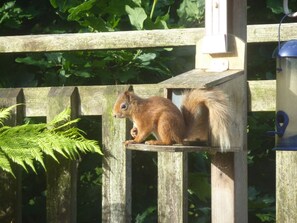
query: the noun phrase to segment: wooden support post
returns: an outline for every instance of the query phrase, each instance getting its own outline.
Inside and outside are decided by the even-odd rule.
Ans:
[[[245,51],[246,31],[246,0],[230,0],[227,6],[228,16],[227,20],[228,24],[228,48],[229,53],[223,54],[201,55],[201,46],[197,45],[196,68],[214,69],[210,65],[214,64],[216,59],[228,61],[228,69],[239,69],[244,71],[243,78],[238,78],[220,86],[229,96],[230,105],[234,113],[233,117],[236,124],[230,130],[233,134],[231,146],[241,147],[241,151],[233,154],[222,154],[218,153],[213,157],[211,167],[212,201],[212,223],[248,223],[247,210],[247,157],[246,138],[247,100],[246,77],[246,55]],[[235,40],[232,35],[236,36]],[[238,36],[241,40],[237,38]]]
[[[77,162],[75,161],[67,160],[61,156],[58,156],[59,164],[50,157],[46,157],[47,195],[46,205],[47,215],[47,223],[54,223],[63,222],[66,223],[76,223],[76,202],[77,180]],[[50,122],[57,115],[67,108],[71,108],[71,117],[73,118],[77,117],[78,103],[78,95],[76,87],[64,87],[62,88],[51,88],[48,94],[48,107],[47,122]]]
[[[276,223],[288,223],[297,222],[297,197],[296,193],[297,189],[297,151],[277,151],[276,154]]]
[[[158,152],[158,222],[166,223],[167,222],[182,223],[186,223],[188,219],[188,201],[187,190],[188,184],[187,180],[188,178],[188,167],[187,169],[188,161],[188,152]]]
[[[22,172],[20,167],[16,165],[13,165],[13,168],[16,178],[15,178],[10,174],[1,170],[0,171],[0,192],[1,196],[0,203],[0,222],[5,222],[22,223],[22,203],[21,188]],[[0,108],[7,107],[24,102],[23,93],[21,89],[0,89]],[[4,123],[7,125],[14,126],[21,123],[23,119],[23,110],[22,106],[18,106],[12,110],[11,118]]]
[[[125,149],[123,143],[126,139],[127,133],[126,120],[124,119],[120,120],[113,117],[112,112],[113,105],[119,93],[127,89],[124,87],[115,86],[117,87],[107,87],[105,94],[105,108],[103,109],[102,122],[102,134],[104,158],[103,163],[102,190],[102,222],[109,223],[126,223],[131,222],[131,151]]]
[[[212,160],[211,167],[211,175],[212,183],[211,181],[212,189],[211,187],[212,197],[212,223],[247,223],[247,178],[246,174],[247,170],[246,152],[237,152],[235,153],[221,154],[219,153],[214,156]]]
[[[245,77],[244,75],[219,86],[229,97],[230,105],[233,111],[232,117],[234,122],[231,129],[229,130],[231,134],[231,145],[241,148],[240,151],[233,153],[218,153],[212,158],[211,169],[212,199],[212,222],[215,223],[219,222],[222,223],[248,223],[247,209],[248,211],[247,202],[247,160],[246,137],[246,123],[247,107],[246,109],[247,102],[245,82]]]

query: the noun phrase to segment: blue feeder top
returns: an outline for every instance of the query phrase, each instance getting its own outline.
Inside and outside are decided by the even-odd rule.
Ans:
[[[287,57],[294,58],[296,57],[297,59],[297,40],[291,40],[286,42],[281,45],[279,50],[277,49],[276,49],[273,56],[276,57],[276,56],[282,58]]]

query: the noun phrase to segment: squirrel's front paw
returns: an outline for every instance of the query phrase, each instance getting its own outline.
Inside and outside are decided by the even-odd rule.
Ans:
[[[127,145],[132,144],[137,143],[133,140],[126,140],[124,143],[125,146],[129,146]]]
[[[146,143],[144,144],[149,145],[154,145],[163,144],[156,140],[149,140],[144,142]]]

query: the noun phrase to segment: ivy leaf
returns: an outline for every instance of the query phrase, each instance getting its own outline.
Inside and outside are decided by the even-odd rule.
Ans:
[[[185,0],[180,4],[180,8],[177,11],[177,13],[180,18],[180,23],[188,25],[201,22],[203,20],[204,16],[205,5],[204,0]]]
[[[88,78],[92,77],[92,74],[90,72],[84,71],[77,71],[73,74],[75,75],[83,78]]]
[[[152,216],[156,211],[156,207],[151,207],[147,208],[144,212],[137,215],[135,220],[136,222],[137,223],[143,223],[148,222],[148,218],[149,220],[151,216],[152,218]]]
[[[96,0],[88,0],[90,1],[86,1],[79,5],[70,9],[69,10],[68,20],[73,21],[77,21],[81,18],[81,14],[85,12],[87,13],[93,6],[96,2]]]
[[[127,6],[126,4],[125,9],[129,17],[131,25],[132,25],[138,30],[142,30],[143,28],[143,24],[145,20],[147,17],[147,15],[144,9],[140,7],[131,8],[128,4]]]
[[[269,8],[274,14],[278,14],[283,13],[283,10],[282,1],[276,0],[267,0],[267,8]]]
[[[155,26],[157,26],[157,28],[164,29],[168,29],[167,21],[169,20],[169,13],[167,13],[167,14],[163,16],[159,16],[157,17],[155,22]]]
[[[58,6],[57,0],[50,0],[50,4],[55,8],[59,7]]]
[[[75,1],[63,0],[50,0],[50,3],[53,7],[54,8],[58,9],[57,8],[62,12],[65,12],[70,8],[74,6],[75,6],[76,2]]]
[[[142,64],[145,65],[149,65],[150,63],[150,61],[154,60],[156,57],[157,56],[156,53],[144,53],[137,57],[140,61],[141,59]]]
[[[55,64],[50,64],[47,60],[43,59],[36,59],[32,57],[28,56],[27,57],[21,58],[17,58],[16,57],[15,62],[20,63],[22,63],[28,65],[32,65],[37,66],[43,68],[50,68],[55,66]]]
[[[271,213],[259,213],[255,215],[260,219],[261,222],[275,222],[275,215]]]

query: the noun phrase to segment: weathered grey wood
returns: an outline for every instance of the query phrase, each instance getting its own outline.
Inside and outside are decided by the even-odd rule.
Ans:
[[[175,145],[157,145],[151,146],[153,145],[139,144],[129,144],[126,149],[133,150],[151,152],[219,152],[221,151],[219,147],[201,146],[193,146]],[[231,151],[237,152],[235,151],[240,151],[241,148],[237,147],[233,147],[235,148],[231,148]]]
[[[184,89],[189,88],[204,88],[213,87],[219,84],[220,84],[237,77],[238,76],[243,75],[243,70],[229,70],[222,72],[207,72],[203,69],[194,69],[187,72],[181,74],[172,78],[166,80],[160,83],[165,88],[172,88],[176,89],[180,88]]]
[[[202,49],[203,49],[204,40],[199,40],[196,46],[196,68],[201,69],[208,69],[212,68],[213,61],[220,61],[218,60],[224,61],[228,61],[228,69],[233,70],[244,70],[246,61],[245,60],[246,45],[244,41],[238,37],[231,34],[229,34],[228,37],[228,53],[209,54],[205,54]],[[237,59],[239,58],[244,58],[242,59]]]
[[[79,115],[102,115],[104,111],[103,112],[105,100],[104,102],[105,95],[104,97],[104,91],[106,90],[106,86],[80,86],[78,87],[80,103]]]
[[[165,223],[169,222],[180,223],[186,223],[188,218],[188,201],[187,197],[188,179],[188,167],[187,169],[188,161],[188,156],[187,152],[173,153],[163,152],[159,152],[158,155],[158,222]]]
[[[277,151],[276,154],[276,222],[281,223],[288,223],[297,222],[297,193],[296,195],[297,187],[297,151]]]
[[[99,33],[60,34],[40,35],[14,36],[0,37],[0,53],[21,52],[39,52],[62,51],[85,50],[111,49],[134,48],[181,46],[193,45],[197,42],[198,38],[201,38],[204,33],[203,29],[199,28],[194,28],[192,29],[182,29],[162,30],[140,31],[103,32]]]
[[[47,173],[46,171],[47,185],[46,210],[47,223],[53,223],[63,222],[68,223],[76,223],[76,208],[77,176],[77,162],[75,161],[68,160],[61,156],[59,156],[59,164],[50,157],[46,157],[46,165]],[[54,117],[67,108],[71,108],[71,117],[73,118],[77,117],[78,111],[78,98],[77,89],[74,87],[54,87],[49,90],[47,102],[48,102],[47,122],[50,122]]]
[[[94,33],[61,34],[38,35],[16,36],[6,36],[0,37],[0,53],[33,52],[73,51],[78,50],[118,49],[129,48],[165,47],[176,46],[192,46],[196,45],[196,42],[204,36],[204,28],[192,28],[190,29],[179,29],[161,30],[139,31],[112,32]],[[266,24],[264,25],[247,25],[247,42],[278,42],[278,24]],[[297,38],[296,23],[290,23],[288,24],[283,24],[281,30],[281,40],[284,41]],[[235,27],[240,20],[239,19],[233,21]],[[244,38],[241,34],[240,38]]]
[[[165,91],[164,86],[163,86],[159,84],[146,84],[142,85],[133,85],[134,92],[138,95],[144,98],[145,98],[153,96],[164,96]]]
[[[21,196],[22,189],[22,173],[21,168],[17,165],[13,163],[12,167],[15,174],[15,178],[9,173],[5,172],[0,169],[0,192],[1,196],[0,203],[0,222],[5,222],[22,223],[22,194]],[[0,89],[0,108],[7,107],[24,102],[23,93],[21,89]],[[5,125],[14,126],[22,123],[23,117],[23,106],[18,106],[12,110],[11,115],[9,119],[5,121]]]
[[[275,111],[276,107],[276,81],[274,80],[266,80],[262,81],[249,81],[248,84],[248,110],[253,112],[260,111]]]
[[[212,222],[217,223],[217,222],[224,223],[234,223],[235,221],[234,216],[235,218],[235,203],[234,190],[235,192],[234,183],[234,154],[229,153],[227,154],[217,154],[212,157],[211,166],[211,198],[212,202],[211,204],[212,212],[211,217],[212,215]]]
[[[247,28],[247,42],[250,43],[255,42],[253,43],[270,42],[278,42],[278,30],[279,24],[262,24],[260,25],[248,25]],[[283,23],[281,26],[281,41],[286,41],[294,39],[297,39],[297,28],[296,30],[297,23]]]
[[[47,116],[48,108],[47,97],[49,92],[51,88],[49,87],[39,87],[37,88],[25,88],[23,89],[25,100],[26,105],[25,108],[25,116],[30,117],[43,117]]]
[[[212,205],[212,222],[229,223],[247,223],[247,196],[248,198],[247,189],[247,162],[246,139],[246,116],[247,112],[246,107],[246,93],[245,76],[241,76],[219,86],[219,87],[229,95],[230,106],[234,112],[232,116],[234,124],[230,130],[232,138],[231,139],[231,145],[240,147],[239,151],[232,154],[224,154],[216,153],[212,160],[211,165]]]
[[[128,132],[125,119],[117,119],[112,116],[112,108],[118,94],[127,88],[124,86],[111,86],[106,88],[104,95],[104,106],[102,118],[102,138],[104,158],[103,163],[103,167],[104,173],[102,177],[102,222],[111,223],[126,223],[131,222],[131,151],[126,151],[123,143],[128,136]]]

